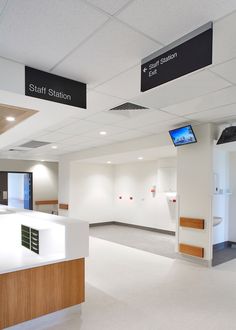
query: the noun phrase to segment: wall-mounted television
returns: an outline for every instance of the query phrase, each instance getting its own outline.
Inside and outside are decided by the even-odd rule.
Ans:
[[[198,142],[197,141],[197,140],[191,125],[189,125],[175,129],[169,131],[169,133],[173,142],[175,146],[179,146],[189,144]]]

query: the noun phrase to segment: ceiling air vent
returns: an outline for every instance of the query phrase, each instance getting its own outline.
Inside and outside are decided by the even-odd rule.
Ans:
[[[122,104],[109,110],[110,111],[127,111],[148,110],[148,108],[146,107],[135,104],[128,102],[123,104]]]
[[[52,142],[48,142],[38,141],[33,140],[31,141],[30,141],[19,146],[17,147],[30,148],[38,148],[49,144]]]

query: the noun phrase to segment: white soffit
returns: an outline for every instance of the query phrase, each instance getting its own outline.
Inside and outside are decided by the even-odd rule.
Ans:
[[[219,0],[180,0],[176,1],[170,0],[149,0],[147,1],[141,0],[134,1],[118,15],[118,18],[140,31],[160,42],[166,45],[199,27],[209,21],[215,20],[226,15],[236,9],[236,0],[230,0],[225,1]]]
[[[140,62],[141,59],[161,47],[159,44],[149,39],[117,21],[111,20],[105,25],[85,43],[74,52],[53,70],[53,72],[64,76],[68,75],[73,78],[78,79],[86,83],[91,87],[100,84],[105,81],[126,70]]]
[[[4,14],[1,18],[0,27],[0,56],[15,60],[40,69],[48,70],[58,62],[74,48],[88,37],[108,19],[108,17],[82,1],[70,0],[65,1],[49,0],[32,1],[24,0],[10,0],[7,4]]]
[[[171,105],[175,104],[212,92],[222,89],[231,85],[230,83],[219,77],[213,73],[207,70],[203,70],[177,79],[144,93],[133,101],[135,103],[154,108],[162,108]]]

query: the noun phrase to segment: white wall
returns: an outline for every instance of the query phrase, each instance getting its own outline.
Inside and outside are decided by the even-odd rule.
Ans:
[[[60,174],[64,177],[60,177],[60,194],[60,202],[69,202],[69,212],[60,211],[60,214],[66,214],[73,217],[93,223],[98,222],[117,221],[145,226],[167,230],[175,231],[175,227],[177,214],[176,209],[176,203],[171,203],[166,193],[158,192],[158,168],[176,168],[176,160],[171,158],[165,160],[145,162],[133,163],[122,165],[113,165],[87,164],[78,162],[65,163],[60,163]],[[157,188],[157,192],[154,198],[150,190],[155,185]],[[121,201],[118,196],[122,196]],[[133,200],[128,199],[133,196]]]
[[[229,186],[230,190],[233,194],[229,196],[229,240],[231,241],[236,242],[236,152],[230,152],[229,155],[229,178],[230,178],[229,182]]]
[[[167,193],[160,192],[158,181],[158,170],[163,164],[159,161],[151,161],[149,162],[140,162],[114,166],[114,188],[115,216],[114,220],[122,222],[134,224],[166,230],[175,231],[177,213],[176,212],[176,204],[170,202],[166,194]],[[165,163],[166,168],[175,168],[176,166],[175,160],[169,158]],[[157,191],[154,197],[152,193],[151,188],[156,185]],[[133,196],[133,200],[128,199]],[[118,198],[122,195],[122,199]]]
[[[104,222],[113,220],[113,171],[112,166],[107,165],[85,164],[76,162],[72,162],[70,166],[69,189],[69,216],[75,218],[93,223],[98,222]]]
[[[33,206],[36,199],[37,200],[45,200],[50,199],[50,200],[58,198],[58,163],[54,162],[42,162],[23,160],[18,160],[0,159],[0,171],[6,171],[33,172]]]
[[[213,244],[217,244],[228,240],[228,219],[229,201],[229,197],[226,193],[229,186],[229,156],[228,152],[220,149],[216,146],[214,149],[213,168],[214,175],[215,179],[213,190],[214,193],[213,198],[213,203],[212,207],[213,211],[213,216],[223,217],[223,221],[217,226],[213,227]],[[216,185],[218,189],[216,190]]]

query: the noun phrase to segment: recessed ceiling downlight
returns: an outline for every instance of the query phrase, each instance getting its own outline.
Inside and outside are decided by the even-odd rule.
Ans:
[[[7,116],[9,117],[6,117],[6,121],[10,122],[14,122],[15,121],[15,117],[11,116]]]

